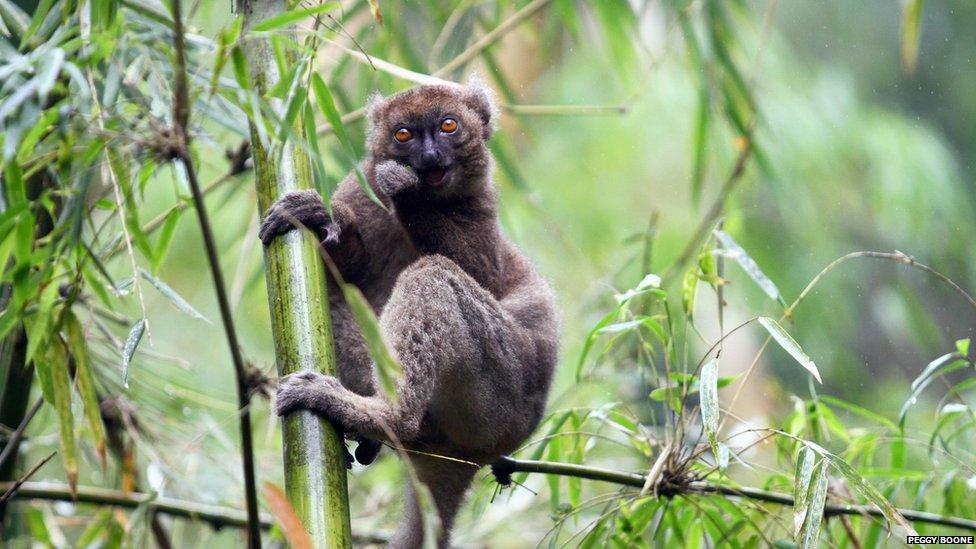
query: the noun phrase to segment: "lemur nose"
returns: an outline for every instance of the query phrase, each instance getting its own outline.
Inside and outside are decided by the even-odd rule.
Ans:
[[[421,157],[422,163],[426,166],[437,166],[440,161],[440,155],[436,149],[427,149],[422,152]]]

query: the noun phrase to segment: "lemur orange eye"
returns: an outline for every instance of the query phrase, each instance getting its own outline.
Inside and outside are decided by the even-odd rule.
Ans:
[[[405,128],[400,128],[395,132],[394,137],[398,142],[403,143],[409,141],[413,137],[411,131]]]
[[[440,128],[442,132],[447,133],[453,133],[457,130],[458,126],[457,121],[451,118],[445,118],[441,123]]]

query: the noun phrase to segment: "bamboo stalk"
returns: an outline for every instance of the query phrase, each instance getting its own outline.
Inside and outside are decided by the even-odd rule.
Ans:
[[[336,374],[326,277],[316,243],[303,237],[298,230],[276,239],[265,249],[266,275],[278,372],[281,376],[300,371],[312,370],[331,375]],[[307,410],[289,415],[283,419],[283,440],[285,488],[288,498],[316,546],[334,548],[352,546],[346,483],[345,449],[339,431]],[[252,119],[251,126],[254,165],[259,209],[262,214],[279,197],[289,191],[312,188],[311,164],[303,148],[290,141],[269,150],[262,141]],[[263,97],[281,79],[269,39],[252,35],[244,40],[244,49],[250,68],[250,78],[256,92]],[[284,0],[249,0],[238,5],[246,29],[287,9]],[[293,127],[296,136],[307,135],[299,115]],[[284,107],[279,99],[267,98],[272,107],[280,111]],[[309,137],[315,139],[314,128],[309,128]]]

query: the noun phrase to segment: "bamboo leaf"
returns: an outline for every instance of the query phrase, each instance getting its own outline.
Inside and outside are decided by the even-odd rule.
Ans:
[[[182,215],[182,210],[175,208],[167,215],[162,227],[153,253],[152,269],[155,273],[162,264],[166,256],[179,221]]]
[[[969,363],[963,359],[956,353],[952,352],[941,356],[929,363],[912,383],[910,389],[909,397],[904,403],[899,414],[899,426],[904,427],[908,412],[912,406],[916,404],[921,393],[931,382],[939,376],[967,367]]]
[[[722,230],[715,229],[714,233],[716,237],[722,245],[722,253],[727,257],[736,261],[739,265],[747,274],[763,291],[768,296],[786,308],[786,303],[777,287],[773,281],[767,277],[758,265],[734,239]]]
[[[697,292],[697,288],[699,279],[695,269],[693,268],[688,270],[683,278],[682,287],[682,309],[688,319],[693,317]]]
[[[139,319],[130,330],[126,339],[122,353],[122,369],[123,385],[128,389],[128,372],[131,361],[145,331],[146,323],[146,319]]]
[[[55,0],[41,0],[35,6],[32,18],[28,27],[25,32],[21,35],[21,39],[19,48],[23,51],[49,12]]]
[[[820,526],[822,522],[829,477],[828,472],[828,463],[826,459],[822,459],[813,473],[810,483],[810,492],[807,497],[808,507],[803,528],[803,538],[798,540],[804,549],[816,549],[820,533]]]
[[[354,170],[360,185],[366,195],[374,202],[385,208],[367,181],[365,175],[358,163],[355,149],[342,122],[340,113],[337,108],[331,91],[326,83],[317,73],[313,73],[311,79],[312,90],[320,110],[327,119],[342,147],[349,169]]]
[[[274,484],[266,481],[263,485],[263,492],[269,508],[276,521],[280,526],[289,547],[296,549],[312,549],[314,546],[308,533],[294,509],[281,488]]]
[[[594,344],[602,329],[609,325],[616,319],[619,314],[619,309],[615,309],[603,317],[590,331],[585,338],[584,342],[576,368],[575,377],[577,382],[580,381],[587,357],[591,351]]]
[[[100,462],[103,468],[106,466],[106,448],[105,443],[106,437],[96,390],[94,378],[87,345],[81,325],[72,311],[68,310],[65,315],[64,322],[69,351],[74,359],[78,392],[84,409],[84,414],[95,443]]]
[[[141,276],[153,286],[181,311],[196,319],[211,323],[209,320],[200,313],[181,296],[169,286],[143,269],[140,269]]]
[[[727,470],[729,464],[730,458],[730,449],[726,444],[722,443],[718,443],[718,453],[716,457],[717,462],[719,470],[723,472]]]
[[[717,439],[717,432],[719,420],[718,390],[717,386],[718,376],[718,363],[714,359],[709,361],[702,367],[700,377],[700,400],[702,421],[705,432],[714,453],[718,456]]]
[[[379,24],[383,25],[383,18],[380,9],[378,0],[368,0],[371,15]]]
[[[822,395],[817,398],[827,403],[845,410],[873,422],[877,423],[893,432],[898,431],[898,426],[886,418],[876,413],[855,404],[827,395]]]
[[[380,325],[374,311],[358,288],[348,283],[341,283],[343,293],[357,323],[360,328],[370,356],[376,364],[376,370],[380,385],[384,393],[391,401],[396,402],[398,397],[396,388],[398,381],[404,376],[402,367],[392,354],[383,337]]]
[[[880,509],[887,520],[895,523],[906,529],[908,534],[918,535],[913,527],[883,495],[874,486],[869,483],[848,463],[837,455],[831,453],[822,447],[812,442],[802,441],[804,445],[829,460],[832,465],[841,473],[852,487],[859,493]]]
[[[35,358],[36,370],[45,390],[45,400],[55,408],[58,420],[59,430],[60,452],[71,492],[75,494],[77,483],[77,452],[73,426],[73,415],[71,407],[71,384],[68,369],[67,356],[59,337],[54,336],[52,341],[39,356]]]
[[[298,22],[311,16],[320,14],[334,9],[339,6],[339,2],[327,2],[311,8],[297,9],[290,10],[268,18],[254,25],[251,30],[259,32],[268,31],[285,27]]]
[[[919,47],[924,0],[901,0],[901,58],[903,69],[909,73],[913,73],[916,69]]]
[[[796,467],[794,477],[794,487],[793,491],[794,499],[793,514],[794,538],[799,539],[806,520],[807,511],[809,504],[808,496],[810,492],[810,487],[815,457],[813,451],[804,445],[798,453]]]
[[[815,364],[792,337],[774,320],[768,317],[759,317],[758,321],[770,334],[777,343],[785,350],[805,369],[812,374],[819,383],[823,383],[820,374]]]

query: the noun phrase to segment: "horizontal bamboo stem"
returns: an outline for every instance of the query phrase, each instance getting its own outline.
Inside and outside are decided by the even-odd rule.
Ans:
[[[539,473],[574,477],[614,483],[641,489],[645,480],[644,475],[601,468],[565,463],[515,459],[504,457],[493,464],[493,470],[504,475],[518,472]],[[695,494],[717,494],[729,497],[744,498],[789,506],[794,506],[794,498],[787,494],[745,487],[733,487],[701,481],[695,481],[678,490],[678,493]],[[976,520],[972,520],[907,509],[898,509],[899,513],[910,521],[944,525],[976,532]],[[851,515],[864,515],[884,518],[884,514],[880,509],[872,505],[827,504],[824,508],[824,516]]]
[[[87,486],[78,486],[77,497],[73,498],[68,485],[59,483],[41,482],[24,482],[12,496],[17,499],[34,499],[52,501],[65,501],[90,504],[115,506],[128,509],[134,509],[145,504],[151,512],[165,514],[170,516],[210,523],[214,527],[225,527],[245,528],[247,524],[247,516],[244,511],[233,507],[200,503],[136,492],[130,492]],[[379,534],[354,533],[353,540],[357,543],[386,543],[389,535]],[[273,522],[270,514],[259,513],[259,523],[262,529],[270,529]],[[12,482],[0,483],[0,493],[4,492],[12,486]]]

